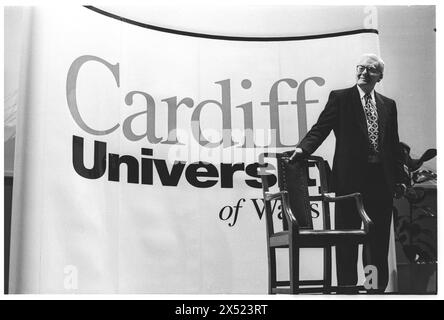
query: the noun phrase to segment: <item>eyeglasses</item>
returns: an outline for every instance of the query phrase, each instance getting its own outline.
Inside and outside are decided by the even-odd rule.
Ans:
[[[367,70],[368,73],[373,74],[379,74],[380,72],[376,67],[372,66],[357,65],[357,71],[360,72],[364,72],[362,71]]]

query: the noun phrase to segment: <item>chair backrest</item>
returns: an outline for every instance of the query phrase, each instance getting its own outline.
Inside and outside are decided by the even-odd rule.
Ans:
[[[329,170],[328,163],[320,157],[312,156],[289,163],[289,158],[294,151],[274,154],[264,154],[265,157],[275,157],[277,160],[277,175],[279,191],[288,191],[289,199],[291,209],[298,222],[300,228],[307,229],[313,229],[313,222],[311,206],[311,201],[322,201],[322,194],[328,192],[328,178],[327,174]],[[320,184],[319,189],[319,195],[310,196],[308,187],[316,185],[316,181],[309,178],[309,168],[314,166],[318,167],[319,173]],[[330,228],[330,216],[328,203],[322,202],[322,207],[324,218],[324,228]],[[264,192],[268,192],[269,186],[269,178],[262,176]],[[283,229],[288,230],[287,221],[283,218]],[[269,222],[272,223],[271,216]]]
[[[280,191],[287,191],[289,195],[289,200],[291,209],[298,222],[300,228],[308,229],[312,229],[313,225],[308,188],[308,172],[309,168],[307,158],[290,163],[288,155],[284,153],[277,156],[278,186]]]

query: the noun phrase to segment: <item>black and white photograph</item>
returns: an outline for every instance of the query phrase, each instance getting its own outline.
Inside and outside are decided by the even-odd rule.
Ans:
[[[269,299],[284,297],[334,297],[338,299],[369,298],[437,297],[438,289],[437,66],[437,5],[302,5],[269,3],[99,5],[3,6],[4,89],[4,295],[34,296],[139,295],[147,297],[241,297]],[[259,304],[224,310],[232,314],[266,315],[266,308]],[[177,308],[176,315],[206,315],[216,310],[192,309],[184,304]]]

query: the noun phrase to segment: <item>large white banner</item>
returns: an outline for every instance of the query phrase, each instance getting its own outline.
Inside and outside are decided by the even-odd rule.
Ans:
[[[21,90],[21,107],[18,119],[14,193],[10,293],[267,293],[267,256],[261,185],[257,169],[258,155],[266,150],[290,151],[320,114],[331,90],[353,85],[356,61],[362,53],[379,51],[377,34],[369,30],[326,37],[310,37],[288,41],[244,41],[202,38],[156,31],[114,19],[80,6],[57,12],[41,8],[32,10],[26,65]],[[302,257],[302,278],[322,278],[322,252],[308,249]],[[331,162],[335,138],[331,135],[316,153]]]

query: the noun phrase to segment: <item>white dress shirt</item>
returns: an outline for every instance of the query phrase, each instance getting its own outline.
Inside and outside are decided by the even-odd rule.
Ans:
[[[365,97],[366,93],[358,86],[357,87],[360,95],[361,101],[362,106],[365,107],[366,101],[365,102]],[[373,89],[370,94],[373,102],[373,105],[375,105],[375,90]]]

